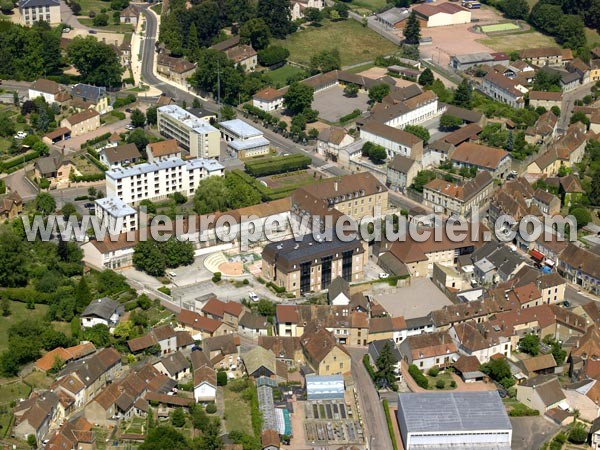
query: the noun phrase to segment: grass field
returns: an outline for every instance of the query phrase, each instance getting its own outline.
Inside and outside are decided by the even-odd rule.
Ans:
[[[484,25],[480,27],[483,32],[486,33],[490,33],[503,31],[516,30],[520,29],[521,28],[517,25],[509,22],[505,23],[501,23],[488,25]]]
[[[291,77],[305,72],[304,70],[298,67],[290,65],[285,65],[281,67],[272,71],[267,71],[263,72],[266,78],[268,78],[273,85],[278,88],[287,85],[287,80]]]
[[[244,380],[238,380],[228,384],[227,386],[223,387],[224,403],[226,426],[227,433],[236,430],[252,435],[253,433],[251,419],[250,405],[243,397],[243,392],[235,392],[231,390],[231,386],[240,383],[244,383]]]
[[[443,390],[451,390],[455,389],[450,386],[451,380],[452,382],[452,377],[450,372],[440,372],[436,377],[432,377],[425,373],[426,378],[428,379],[429,385],[428,385],[430,390],[441,390],[436,388],[436,383],[438,380],[442,380],[445,382],[445,386]]]
[[[585,28],[585,33],[587,40],[588,44],[589,44],[593,47],[600,45],[600,34],[596,31],[590,28]]]
[[[272,41],[273,45],[281,45],[290,51],[290,60],[302,64],[309,65],[312,56],[324,50],[338,49],[341,57],[342,66],[355,64],[372,60],[381,55],[389,55],[395,53],[398,47],[356,21],[351,20],[336,22],[325,21],[321,27],[311,27],[295,33],[284,40]]]
[[[122,33],[131,33],[133,29],[132,25],[128,24],[116,24],[110,23],[106,26],[101,26],[95,27],[93,24],[93,19],[89,18],[78,18],[79,22],[83,25],[94,28],[101,31],[113,32]],[[108,20],[112,20],[112,16],[111,18]]]
[[[48,309],[47,305],[37,305],[33,311],[26,308],[26,304],[21,302],[10,301],[10,307],[11,315],[7,317],[2,317],[0,320],[0,351],[6,350],[8,346],[8,329],[14,324],[26,317],[31,319],[44,317]]]
[[[22,398],[28,398],[31,391],[31,387],[20,381],[0,385],[0,404],[7,404],[12,401],[16,401]]]
[[[83,175],[94,175],[102,172],[94,165],[82,154],[81,154],[72,159],[78,171]]]
[[[311,184],[319,181],[319,176],[314,170],[302,170],[299,171],[276,175],[265,177],[260,180],[266,183],[268,187],[275,188],[289,187],[293,186]]]
[[[503,52],[509,52],[514,50],[518,50],[530,48],[547,47],[552,47],[557,45],[555,40],[552,38],[535,31],[525,33],[511,34],[496,36],[478,40],[476,41],[491,48],[496,51]]]
[[[81,6],[81,16],[88,16],[89,11],[93,11],[99,13],[103,8],[110,9],[110,2],[106,1],[96,0],[79,0],[78,2]]]
[[[374,12],[379,10],[387,4],[386,0],[352,0],[350,3],[350,8],[360,13],[367,12]]]

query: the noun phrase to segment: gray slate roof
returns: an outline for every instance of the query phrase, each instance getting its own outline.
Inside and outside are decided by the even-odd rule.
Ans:
[[[420,393],[414,393],[400,394],[398,402],[398,420],[406,424],[407,432],[436,432],[492,430],[511,430],[512,427],[505,409],[497,391],[483,391],[479,392]]]
[[[71,90],[71,95],[76,98],[80,98],[86,101],[91,101],[96,102],[107,95],[106,87],[98,87],[86,84],[80,83],[73,86]]]
[[[122,311],[124,307],[120,304],[107,297],[102,298],[94,300],[88,305],[82,314],[82,317],[96,316],[101,318],[107,320],[117,311]]]
[[[59,0],[24,0],[20,2],[19,3],[19,7],[22,8],[30,8],[42,6],[58,6],[60,5]]]

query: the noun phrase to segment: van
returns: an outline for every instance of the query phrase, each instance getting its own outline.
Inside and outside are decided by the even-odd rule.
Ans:
[[[167,274],[169,277],[174,278],[176,277],[176,273],[172,271],[168,272]]]

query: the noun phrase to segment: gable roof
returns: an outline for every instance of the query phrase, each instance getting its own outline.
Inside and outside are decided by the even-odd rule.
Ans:
[[[125,161],[127,160],[130,161],[141,158],[141,154],[134,143],[128,143],[130,144],[125,144],[114,147],[109,147],[102,150],[107,160],[112,164]]]
[[[468,11],[462,7],[457,4],[451,3],[442,3],[438,5],[423,4],[419,4],[411,8],[419,15],[428,18],[440,13],[449,14],[455,14],[459,12]]]
[[[266,330],[268,327],[268,322],[266,317],[261,315],[250,312],[245,312],[242,316],[239,321],[239,326],[245,328],[253,330]]]
[[[224,302],[220,300],[215,297],[208,299],[206,304],[202,307],[201,311],[205,314],[213,315],[219,317],[224,317],[225,313],[232,315],[239,318],[244,310],[244,306],[239,303],[235,302]]]
[[[568,265],[575,269],[595,278],[600,280],[600,256],[590,251],[577,246],[572,243],[569,243],[566,249],[560,254],[560,262]]]
[[[464,142],[456,148],[450,159],[462,163],[494,170],[497,169],[501,161],[510,155],[504,150],[470,142]]]
[[[291,336],[261,336],[258,337],[258,345],[273,352],[276,358],[289,359],[294,360],[297,351],[301,351],[300,338]]]
[[[167,355],[163,356],[160,361],[167,371],[171,376],[175,376],[179,373],[182,372],[190,367],[190,363],[180,351],[178,351]]]
[[[214,333],[223,323],[222,321],[201,315],[201,314],[188,310],[182,309],[177,317],[177,321],[196,330],[204,331],[210,334]]]
[[[120,311],[122,311],[123,307],[121,304],[107,297],[93,300],[86,308],[81,315],[83,317],[97,317],[101,318],[105,320],[109,320],[112,316],[114,314]]]
[[[321,141],[329,143],[336,145],[340,145],[344,139],[348,135],[345,129],[341,127],[330,127],[322,130],[319,134],[318,139]]]
[[[207,383],[212,386],[216,388],[217,384],[216,375],[216,371],[211,367],[206,365],[194,370],[194,386],[196,387],[203,383]]]
[[[37,91],[55,95],[62,91],[62,90],[59,84],[53,81],[46,79],[38,79],[31,85],[31,89]],[[20,4],[20,7],[28,8],[28,7],[52,5],[58,4],[58,1],[54,0],[29,0]]]
[[[408,336],[401,345],[405,345],[408,349],[410,353],[410,357],[412,361],[421,359],[444,355],[457,352],[456,345],[446,330],[445,331],[437,332],[418,335]]]
[[[423,142],[420,138],[411,133],[409,133],[403,130],[386,125],[386,124],[375,121],[369,121],[364,125],[362,126],[361,130],[382,137],[395,143],[398,143],[407,147],[412,147]]]
[[[547,354],[543,354],[524,359],[520,361],[524,367],[529,374],[542,370],[553,368],[557,366],[556,362],[552,354],[551,353]]]
[[[446,142],[456,146],[470,139],[477,139],[477,136],[484,130],[476,123],[471,123],[456,130],[445,136],[444,136],[443,140]]]
[[[70,125],[75,125],[88,120],[92,118],[100,116],[99,112],[93,109],[89,109],[73,115],[65,119]]]
[[[304,333],[301,338],[301,343],[305,352],[308,354],[312,361],[319,363],[335,348],[337,348],[345,354],[348,355],[345,349],[338,344],[332,334],[324,328],[319,328],[315,333]]]
[[[249,351],[242,354],[242,358],[248,374],[251,375],[253,374],[262,367],[266,369],[274,375],[277,373],[275,363],[276,360],[275,355],[272,351],[258,345]]]
[[[149,143],[148,146],[153,156],[156,157],[164,156],[174,154],[181,152],[181,149],[179,148],[175,139],[169,139],[167,140],[161,141],[153,143]]]

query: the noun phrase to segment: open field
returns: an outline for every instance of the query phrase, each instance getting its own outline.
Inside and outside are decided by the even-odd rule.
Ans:
[[[390,42],[354,20],[346,20],[337,22],[325,21],[321,27],[309,27],[291,35],[284,40],[274,40],[272,44],[287,48],[290,52],[290,60],[299,63],[309,65],[312,56],[324,50],[338,49],[341,57],[342,66],[355,64],[372,60],[381,55],[389,55],[395,53],[398,48]]]
[[[279,68],[272,71],[267,71],[263,72],[265,77],[269,79],[272,85],[278,88],[287,85],[287,80],[291,77],[305,72],[304,70],[298,67],[287,64]]]
[[[24,383],[20,381],[0,385],[0,404],[7,404],[12,401],[16,401],[22,398],[28,398],[31,391],[31,387]]]
[[[379,10],[387,4],[386,0],[352,0],[349,5],[352,9],[360,13],[370,12],[374,12]]]
[[[530,48],[545,47],[552,47],[557,45],[554,39],[541,33],[534,31],[516,34],[505,34],[493,37],[489,37],[484,39],[479,39],[476,41],[496,51],[505,52]]]
[[[590,28],[585,28],[585,34],[589,45],[590,43],[592,48],[593,47],[600,45],[600,34],[596,31]]]
[[[83,25],[94,28],[100,31],[123,33],[132,32],[133,28],[131,24],[118,24],[111,23],[112,17],[110,17],[108,26],[97,26],[97,27],[93,25],[93,19],[89,18],[78,18],[79,22]]]
[[[87,16],[89,13],[89,11],[93,11],[99,14],[102,8],[110,9],[110,2],[107,2],[99,0],[79,0],[78,2],[81,6],[81,16]]]
[[[302,170],[298,171],[275,175],[264,177],[259,180],[263,181],[269,188],[276,188],[296,186],[300,185],[311,184],[319,180],[319,174],[312,170]]]
[[[441,372],[435,377],[430,376],[425,372],[424,374],[428,380],[429,386],[429,390],[454,390],[456,387],[451,387],[451,383],[453,380],[450,372],[446,371],[445,372]],[[439,380],[443,380],[446,386],[442,389],[437,389],[436,384]]]
[[[244,398],[243,392],[235,392],[230,388],[240,383],[244,384],[244,380],[238,380],[229,383],[223,389],[226,429],[228,433],[234,430],[243,432],[252,435],[253,433],[251,421],[250,405]]]
[[[0,321],[0,351],[6,350],[8,346],[8,329],[13,325],[26,317],[30,319],[43,318],[48,310],[48,306],[36,304],[35,309],[31,310],[27,309],[25,303],[21,302],[10,301],[10,307],[11,315],[7,317],[3,317]]]
[[[503,31],[517,30],[521,28],[520,27],[513,23],[507,22],[505,23],[501,23],[488,25],[484,25],[480,27],[483,32],[486,33],[491,33]]]

